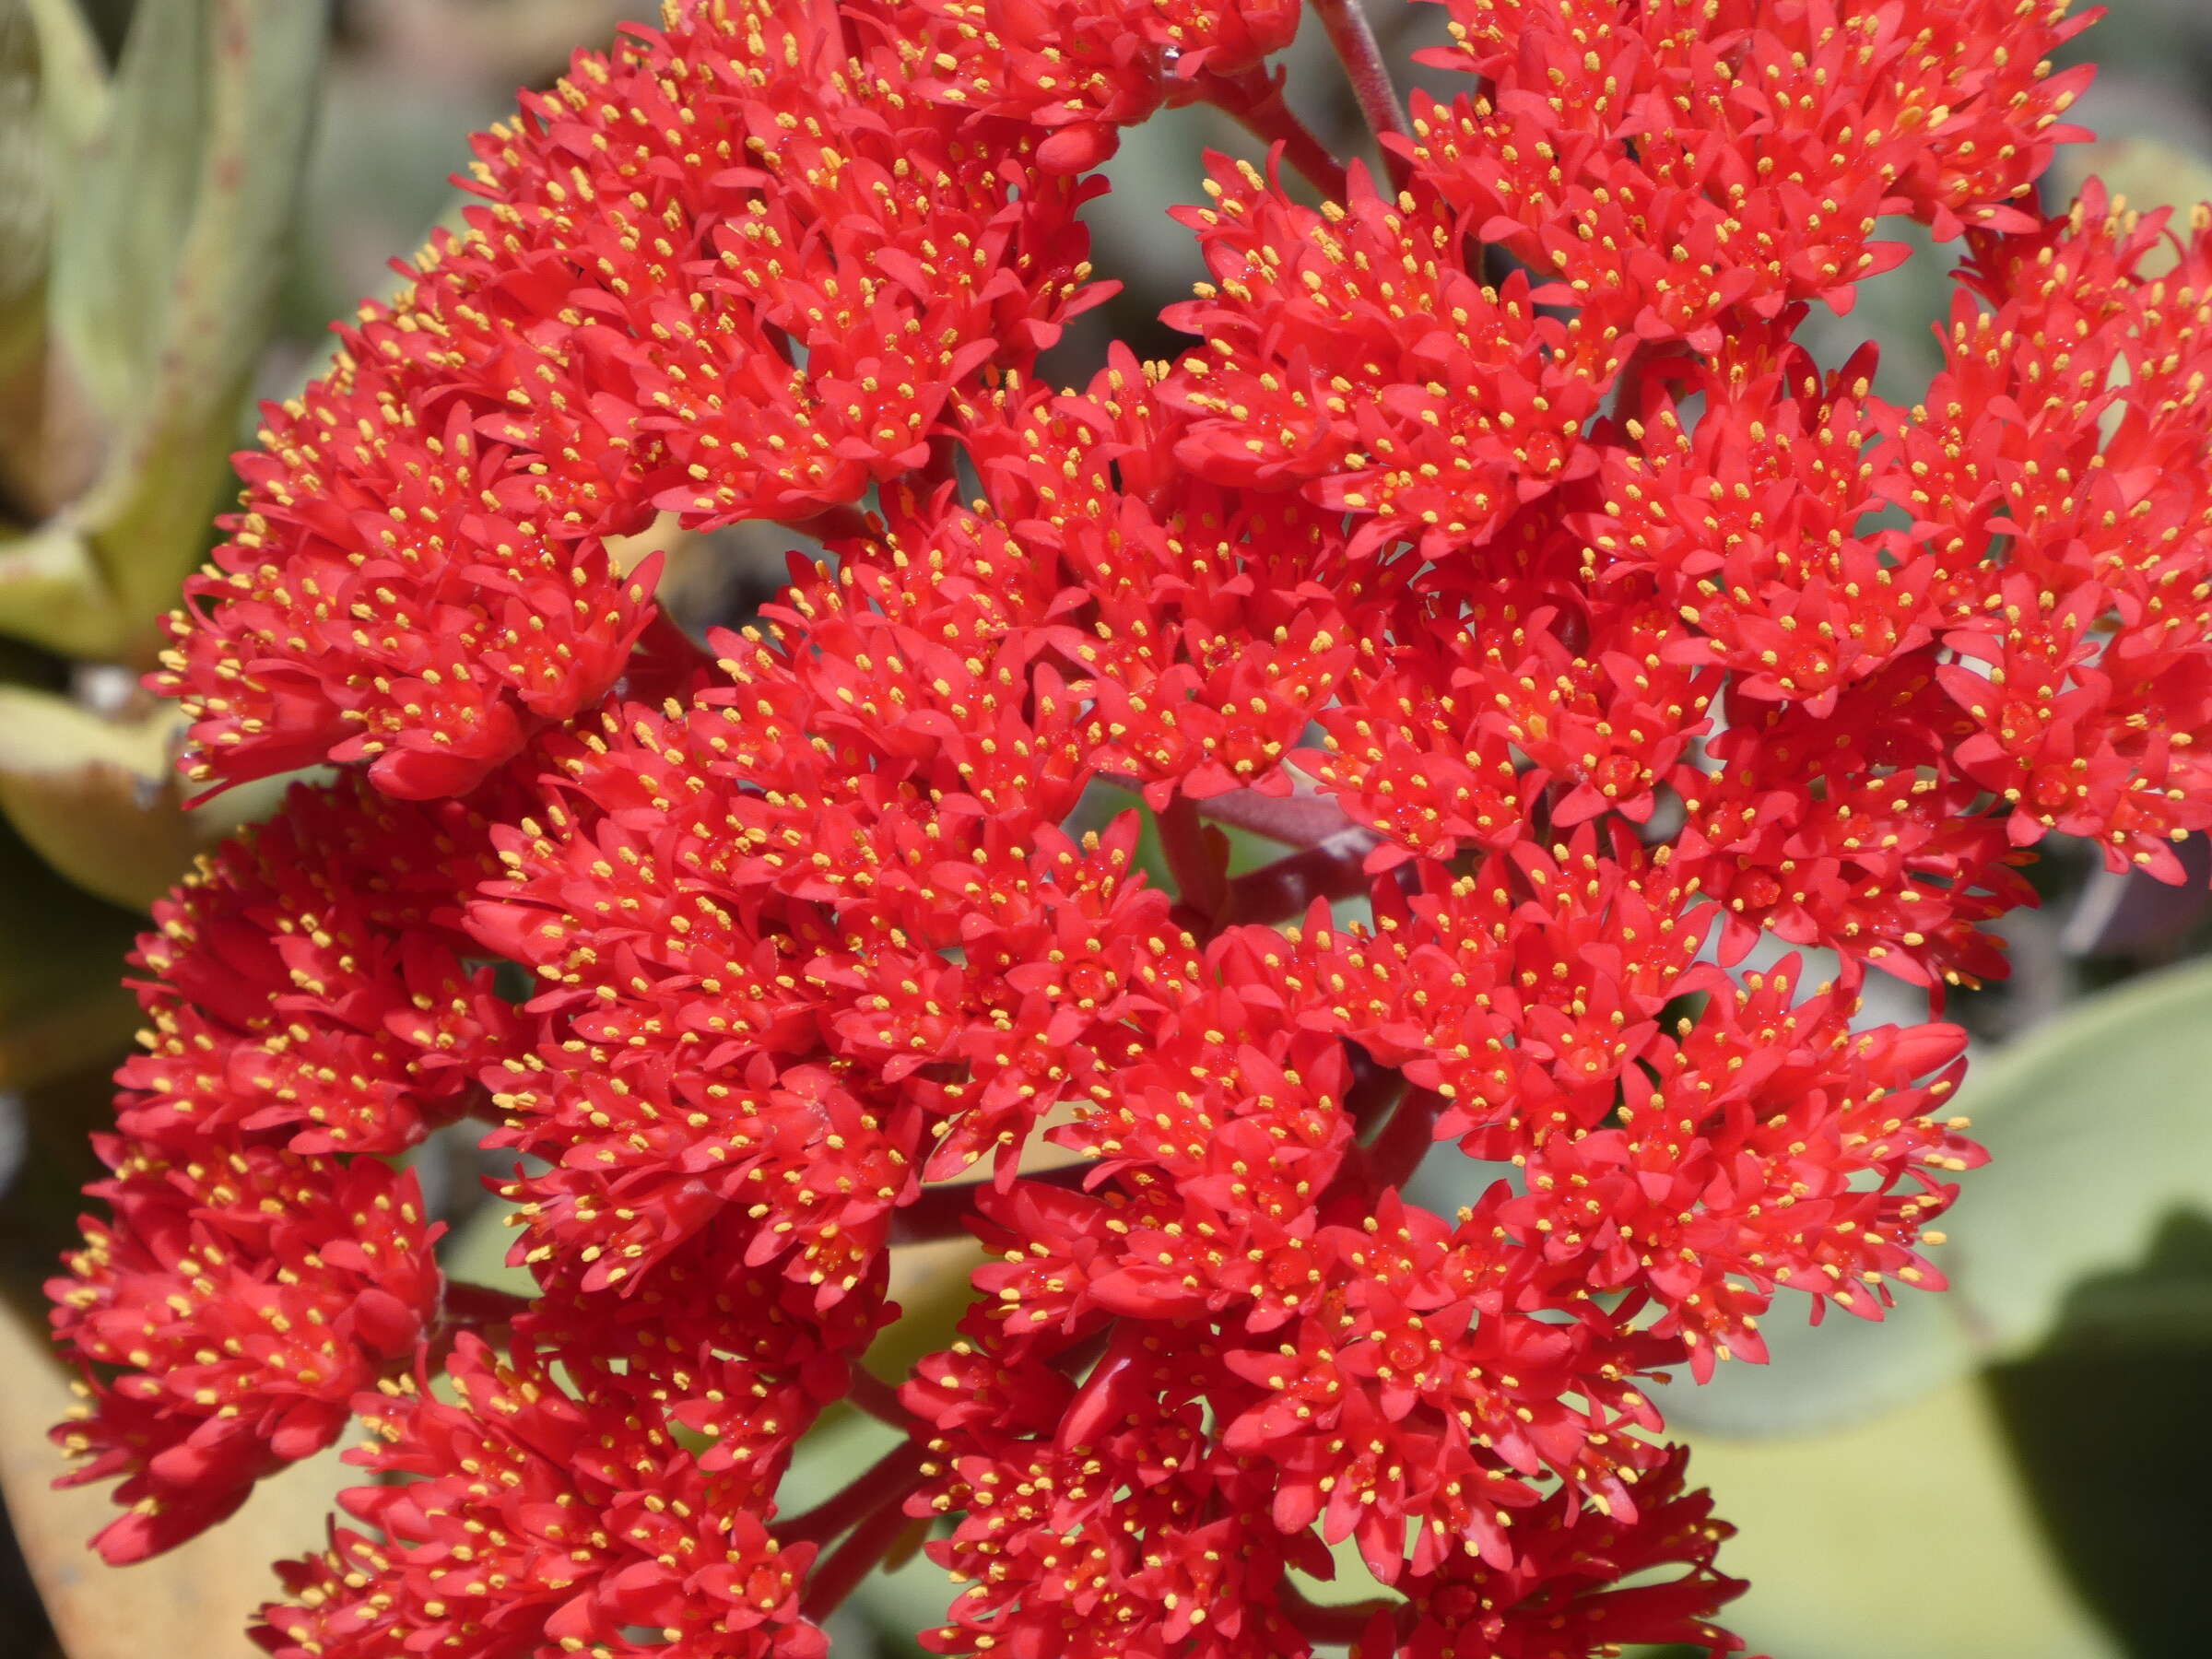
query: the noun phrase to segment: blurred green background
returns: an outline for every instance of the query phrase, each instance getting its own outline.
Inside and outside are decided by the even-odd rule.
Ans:
[[[82,1552],[105,1495],[47,1491],[63,1380],[39,1340],[38,1284],[65,1244],[135,1011],[117,972],[147,905],[206,842],[267,806],[268,792],[241,792],[188,818],[168,779],[174,723],[135,686],[179,580],[204,556],[256,401],[296,390],[327,353],[326,320],[394,280],[386,266],[453,208],[465,137],[638,7],[591,0],[0,0],[0,1657],[244,1659],[243,1614],[270,1590],[265,1562],[312,1547],[339,1471],[324,1459],[274,1482],[238,1522],[175,1557],[112,1575]],[[2057,845],[2036,872],[2046,903],[2009,924],[2014,978],[1953,1002],[1980,1052],[1963,1106],[1995,1155],[1949,1220],[1947,1296],[1911,1296],[1885,1324],[1802,1327],[1785,1304],[1768,1322],[1778,1361],[1662,1400],[1739,1535],[1722,1561],[1756,1585],[1730,1619],[1759,1651],[1813,1659],[2180,1659],[2212,1653],[2194,1588],[2212,1544],[2212,1457],[2190,1419],[2212,1392],[2212,858],[2196,844],[2189,890],[2108,876],[2078,848]],[[2064,156],[2053,199],[2095,171],[2140,206],[2212,198],[2212,0],[2122,0],[2075,48],[2105,66],[2077,114],[2101,139]],[[1048,370],[1078,379],[1118,335],[1150,356],[1177,347],[1156,318],[1201,272],[1166,207],[1199,197],[1200,148],[1243,142],[1206,111],[1181,111],[1126,135],[1092,218],[1100,269],[1128,286],[1053,352]],[[1851,317],[1816,319],[1818,347],[1835,361],[1867,336],[1883,347],[1883,391],[1908,397],[1931,371],[1948,251],[1936,249],[1872,285]],[[770,529],[677,544],[667,594],[693,627],[749,610],[772,583],[788,535]],[[840,1611],[840,1653],[899,1653],[946,1602],[943,1579],[920,1563]],[[429,1147],[425,1176],[455,1223],[452,1250],[480,1277],[504,1243],[465,1142]],[[1293,100],[1324,138],[1355,152],[1357,119],[1310,29],[1291,53]],[[901,1300],[940,1324],[958,1312],[967,1259],[957,1246],[903,1265]],[[871,1424],[829,1424],[794,1479],[828,1487],[875,1454]],[[1370,11],[1394,61],[1441,34],[1435,8],[1375,0]],[[1474,1177],[1444,1158],[1421,1171],[1427,1196],[1449,1206]],[[1910,996],[1877,991],[1870,1018],[1912,1018]]]

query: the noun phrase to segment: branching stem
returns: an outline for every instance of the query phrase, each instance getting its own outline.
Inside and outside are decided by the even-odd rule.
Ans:
[[[1179,904],[1204,924],[1204,932],[1210,935],[1229,918],[1230,884],[1226,876],[1228,843],[1221,831],[1201,822],[1195,803],[1179,793],[1157,817],[1159,833],[1168,866],[1177,884]]]
[[[433,1371],[442,1366],[463,1334],[474,1334],[491,1339],[511,1329],[516,1316],[533,1306],[529,1297],[488,1287],[448,1280],[441,1295],[441,1317],[429,1344],[427,1362]]]
[[[1376,1614],[1388,1614],[1403,1604],[1378,1598],[1346,1605],[1325,1606],[1312,1602],[1292,1583],[1285,1582],[1278,1594],[1282,1609],[1312,1641],[1321,1645],[1347,1646],[1360,1639]]]
[[[1393,190],[1404,190],[1411,177],[1411,162],[1387,141],[1392,137],[1410,140],[1411,133],[1372,29],[1359,0],[1312,0],[1312,5],[1343,65],[1359,108],[1380,148]]]
[[[855,1360],[852,1367],[848,1402],[857,1409],[891,1427],[904,1430],[912,1428],[914,1419],[900,1402],[894,1387],[879,1379]]]
[[[881,1562],[909,1528],[924,1523],[908,1518],[903,1510],[904,1500],[919,1483],[919,1469],[903,1478],[886,1482],[877,1480],[874,1469],[861,1477],[861,1485],[874,1485],[878,1502],[853,1529],[845,1541],[818,1564],[809,1579],[801,1605],[806,1618],[818,1621],[839,1606],[859,1583]]]
[[[774,1534],[782,1543],[805,1542],[824,1543],[865,1522],[888,1504],[895,1512],[918,1479],[922,1453],[919,1447],[908,1441],[892,1449],[845,1486],[812,1508],[777,1524]]]
[[[532,1307],[532,1299],[521,1294],[471,1283],[448,1280],[443,1289],[441,1310],[444,1324],[478,1330],[511,1324],[517,1314]]]
[[[1370,1190],[1376,1194],[1404,1185],[1434,1141],[1434,1126],[1446,1103],[1441,1096],[1430,1089],[1409,1089],[1400,1100],[1389,1120],[1364,1150],[1365,1171]]]
[[[1253,68],[1232,77],[1205,73],[1196,77],[1195,96],[1225,112],[1272,150],[1279,145],[1284,160],[1327,199],[1343,200],[1348,184],[1345,166],[1287,105],[1282,76]]]
[[[890,1240],[891,1244],[927,1242],[971,1234],[975,1197],[993,1182],[987,1179],[924,1185],[915,1200],[894,1213]],[[1091,1167],[1086,1162],[1022,1174],[1019,1178],[1024,1182],[1066,1187],[1079,1186]]]
[[[1240,923],[1270,923],[1302,914],[1316,898],[1332,900],[1361,894],[1368,888],[1363,858],[1381,839],[1364,829],[1351,829],[1316,847],[1290,854],[1228,880],[1224,915]]]

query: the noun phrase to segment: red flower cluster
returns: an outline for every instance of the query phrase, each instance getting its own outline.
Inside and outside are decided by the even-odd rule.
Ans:
[[[1710,1509],[1661,1435],[1655,1383],[1766,1355],[1758,1323],[1783,1290],[1878,1320],[1896,1285],[1941,1286],[1922,1248],[1978,1151],[1949,1115],[1963,1034],[1861,1019],[1869,970],[1942,993],[2004,970],[1990,922],[2031,897],[2018,868],[2052,830],[2171,877],[2171,841],[2211,826],[2212,232],[2086,201],[2045,218],[2032,193],[2081,78],[2047,60],[2085,21],[2013,0],[1449,0],[1465,95],[1384,134],[1390,185],[1329,160],[1261,65],[1298,21],[1278,0],[679,0],[478,143],[480,205],[267,435],[229,541],[191,591],[161,681],[194,715],[192,775],[214,788],[322,759],[343,769],[209,861],[142,945],[149,1053],[128,1065],[107,1205],[54,1296],[91,1403],[61,1435],[133,1508],[101,1547],[128,1560],[197,1532],[359,1413],[377,1433],[327,1556],[289,1566],[259,1636],[285,1659],[819,1653],[821,1618],[882,1558],[920,1546],[965,1586],[924,1642],[947,1654],[1574,1659],[1644,1641],[1729,1651]],[[1082,386],[1038,379],[1037,357],[1094,300],[1079,213],[1117,126],[1201,98],[1272,140],[1270,170],[1217,158],[1194,230],[1212,278],[1169,319],[1200,339],[1171,364],[1114,352]],[[826,545],[758,621],[693,652],[608,548],[662,513],[692,529],[767,517]],[[1910,408],[1876,394],[1871,353],[1825,366],[1794,335],[1902,254],[1878,229],[1901,215],[1967,243],[1938,382]],[[419,1197],[383,1159],[467,1117],[501,1150],[529,1299],[441,1282]],[[893,1388],[870,1372],[898,1243],[967,1232],[991,1250],[955,1340]],[[803,1514],[777,1508],[796,1444],[844,1397],[905,1434],[882,1465]],[[1489,1165],[1448,1218],[1404,1192],[1439,1139]],[[1315,0],[1371,109],[1389,100],[1345,0]],[[1224,825],[1279,855],[1233,869]],[[1317,1588],[1356,1559],[1376,1594]]]

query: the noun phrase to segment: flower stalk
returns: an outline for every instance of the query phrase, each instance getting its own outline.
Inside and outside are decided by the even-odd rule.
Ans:
[[[1310,0],[1350,86],[1358,107],[1378,147],[1394,194],[1406,188],[1412,177],[1411,162],[1400,147],[1411,142],[1411,135],[1404,110],[1362,0]]]
[[[88,1393],[56,1441],[121,1501],[102,1554],[137,1560],[220,1524],[267,1475],[348,1437],[360,1477],[324,1551],[287,1564],[256,1637],[279,1659],[630,1651],[641,1630],[660,1659],[824,1659],[824,1617],[912,1547],[964,1586],[924,1636],[934,1652],[1226,1659],[1354,1642],[1360,1659],[1736,1648],[1712,1507],[1664,1435],[1666,1391],[1764,1358],[1771,1311],[1869,1315],[1942,1281],[1924,1250],[1982,1152],[1953,1109],[1967,1045],[1942,996],[2005,971],[1996,929],[2052,834],[2171,880],[2176,840],[2212,830],[2212,321],[2171,296],[2212,290],[2212,220],[2035,205],[2083,74],[2052,69],[2078,24],[2010,0],[1736,8],[1453,4],[1455,102],[1416,93],[1411,130],[1359,6],[1315,0],[1388,169],[1341,168],[1291,116],[1267,64],[1299,25],[1292,0],[678,0],[476,142],[477,201],[241,462],[243,503],[176,617],[155,688],[182,703],[197,787],[302,772],[270,821],[226,841],[155,910],[132,980],[145,1025],[53,1317]],[[1265,140],[1271,166],[1209,155],[1204,201],[1176,211],[1210,275],[1162,317],[1189,347],[1056,381],[1071,325],[1105,300],[1083,212],[1124,128],[1202,97]],[[1799,334],[1906,253],[1879,237],[1900,217],[1965,241],[1939,371],[1904,404],[1877,393],[1871,350],[1830,365]],[[653,546],[752,522],[806,528],[826,547],[759,614],[691,641],[662,610]],[[465,1120],[495,1163],[527,1296],[448,1283],[408,1151]],[[780,1516],[800,1443],[841,1400],[899,1432],[885,1458],[816,1507]],[[896,1246],[960,1238],[979,1247],[955,1328],[888,1340]],[[1382,1594],[1324,1609],[1298,1588],[1348,1542]],[[1449,1215],[1406,1194],[1431,1156],[1467,1189]],[[1861,1008],[1877,973],[1918,1000],[1888,1026]],[[1232,877],[1230,829],[1283,850]],[[926,1347],[902,1380],[862,1368]],[[1147,802],[1168,871],[1146,870]]]

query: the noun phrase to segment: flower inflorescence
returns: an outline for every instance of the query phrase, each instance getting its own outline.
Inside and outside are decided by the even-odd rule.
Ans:
[[[2046,0],[1447,0],[1459,94],[1382,133],[1388,177],[1338,165],[1290,116],[1265,62],[1299,23],[1283,0],[678,0],[477,142],[478,206],[343,333],[337,366],[269,421],[216,562],[191,584],[159,683],[192,713],[191,776],[209,789],[328,761],[167,900],[139,950],[148,1052],[126,1065],[105,1204],[53,1294],[88,1403],[57,1435],[129,1506],[99,1544],[126,1561],[190,1537],[359,1417],[373,1433],[327,1554],[288,1566],[257,1635],[283,1659],[818,1653],[823,1618],[879,1559],[919,1544],[963,1586],[924,1644],[949,1654],[1572,1659],[1642,1641],[1728,1650],[1717,1523],[1665,1438],[1656,1385],[1767,1356],[1759,1323],[1777,1299],[1879,1320],[1898,1286],[1940,1288],[1930,1230],[1981,1153],[1951,1111],[1965,1045],[1941,998],[2005,969],[1990,924],[2032,896],[2020,869],[2051,831],[2172,880],[2172,841],[2212,824],[2197,741],[2212,725],[2212,218],[2134,215],[2098,191],[2048,217],[2035,191],[2083,78],[2049,57],[2088,21]],[[1037,361],[1098,300],[1081,215],[1119,127],[1202,100],[1270,140],[1269,165],[1211,158],[1206,204],[1183,210],[1210,276],[1168,320],[1197,342],[1063,387]],[[691,646],[625,550],[659,516],[689,530],[776,520],[823,546],[755,622]],[[1823,364],[1800,335],[1900,258],[1903,220],[1964,245],[1936,382],[1909,407],[1877,393],[1872,351]],[[465,1119],[500,1151],[526,1298],[444,1280],[406,1151]],[[948,1347],[879,1382],[894,1246],[969,1232],[991,1252]],[[778,1509],[799,1441],[848,1397],[904,1436],[881,1465],[817,1508]],[[1405,1190],[1437,1141],[1463,1149],[1466,1207],[1438,1215]],[[1870,971],[1925,991],[1925,1021],[1877,1026],[1860,1007]],[[1225,825],[1281,855],[1232,871]],[[1332,39],[1362,50],[1342,0],[1316,0]],[[1375,1594],[1318,1589],[1356,1557]]]

